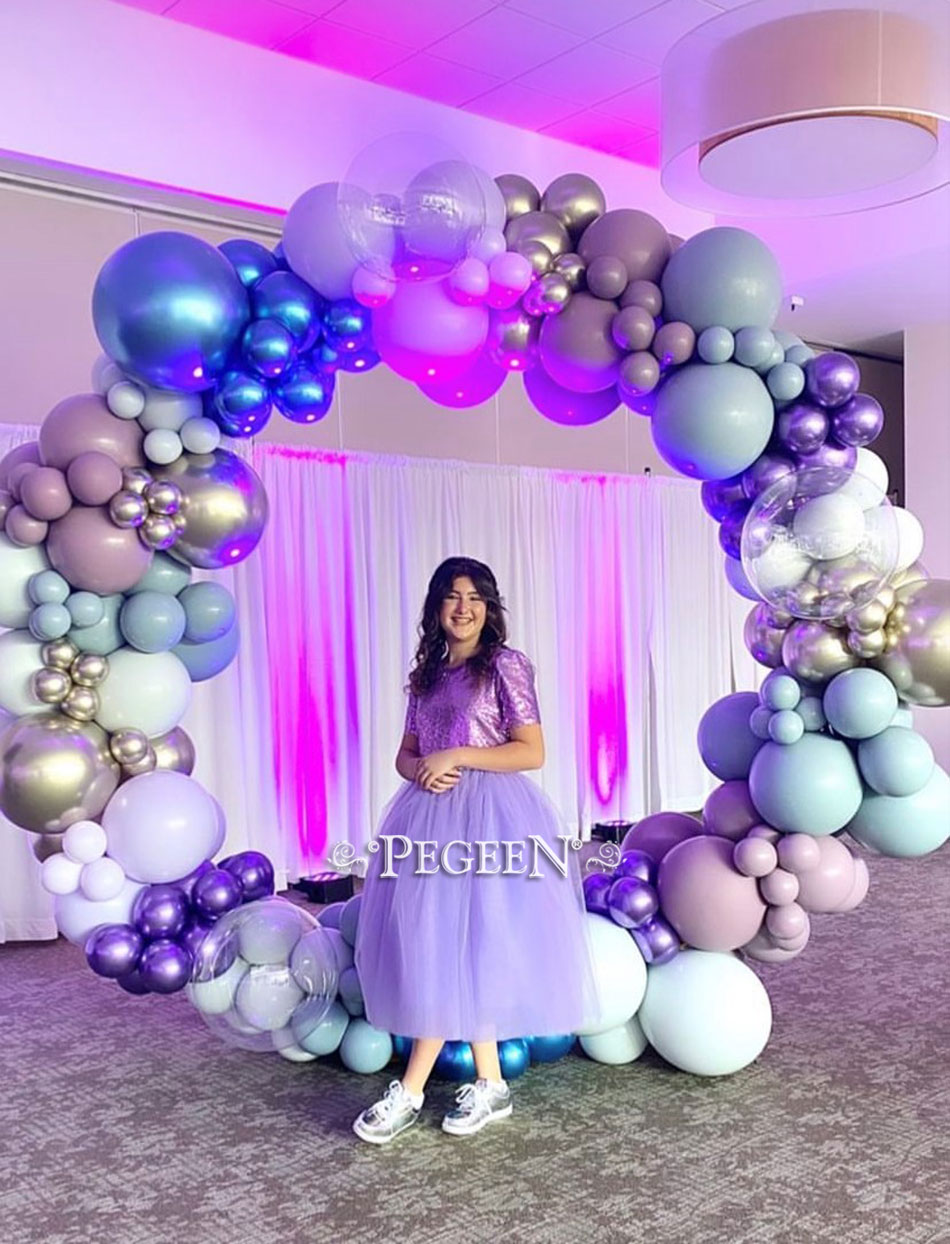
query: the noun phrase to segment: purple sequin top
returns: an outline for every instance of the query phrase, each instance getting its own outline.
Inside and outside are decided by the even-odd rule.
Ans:
[[[491,747],[510,741],[509,727],[540,722],[533,665],[525,654],[516,649],[502,648],[496,651],[492,678],[477,686],[465,663],[451,669],[444,666],[439,683],[421,697],[410,691],[404,732],[418,735],[420,754],[424,756],[436,751],[461,746]]]

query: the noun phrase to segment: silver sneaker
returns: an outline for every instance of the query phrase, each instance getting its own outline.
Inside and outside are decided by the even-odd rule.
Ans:
[[[442,1130],[453,1135],[464,1136],[472,1135],[487,1124],[509,1117],[512,1112],[511,1096],[507,1083],[499,1087],[489,1084],[488,1079],[480,1078],[474,1083],[462,1085],[455,1095],[458,1105],[443,1117]]]
[[[353,1124],[353,1130],[362,1140],[376,1144],[386,1144],[415,1122],[421,1112],[412,1103],[411,1096],[401,1081],[394,1079],[390,1083],[383,1097],[360,1114]]]

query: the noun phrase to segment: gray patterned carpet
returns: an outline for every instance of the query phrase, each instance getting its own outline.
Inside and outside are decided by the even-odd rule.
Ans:
[[[704,1080],[677,1072],[649,1053],[630,1067],[607,1068],[576,1055],[515,1081],[513,1118],[466,1140],[445,1137],[437,1127],[453,1086],[431,1081],[424,1120],[389,1147],[364,1146],[349,1130],[353,1117],[384,1088],[396,1069],[360,1078],[330,1059],[303,1066],[223,1047],[182,998],[132,998],[90,974],[76,949],[63,943],[0,946],[0,1244],[403,1244],[483,1244],[607,1244],[949,1244],[950,1233],[950,850],[924,862],[872,861],[872,893],[853,915],[817,918],[806,954],[783,968],[761,969],[776,1011],[772,1040],[758,1063],[730,1079]]]

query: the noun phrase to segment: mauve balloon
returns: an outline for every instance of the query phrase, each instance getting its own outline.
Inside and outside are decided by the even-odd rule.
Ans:
[[[659,864],[668,852],[681,842],[703,832],[700,822],[694,818],[681,813],[671,812],[661,812],[647,816],[627,832],[621,844],[621,853],[633,850],[639,850],[650,856]]]
[[[47,552],[51,565],[62,574],[75,589],[106,595],[128,591],[148,569],[153,552],[143,544],[135,530],[116,527],[105,507],[74,506],[65,516],[50,525],[47,543]]]
[[[622,356],[612,336],[612,322],[617,312],[617,304],[580,292],[575,294],[560,314],[543,320],[540,337],[540,358],[547,372],[556,383],[575,392],[586,393],[598,392],[616,385]]]
[[[535,366],[524,374],[524,388],[533,405],[546,417],[554,422],[568,426],[582,426],[597,422],[612,413],[619,403],[616,387],[612,387],[596,392],[581,393],[566,388],[554,381],[542,366]]]
[[[23,463],[31,463],[38,466],[41,461],[38,441],[30,441],[17,446],[6,454],[0,461],[0,490],[9,490],[9,475],[13,468]]]
[[[633,209],[619,209],[607,212],[592,222],[584,232],[577,247],[577,252],[588,266],[596,257],[607,255],[622,260],[630,282],[641,280],[658,282],[671,253],[670,237],[663,225],[649,214]]]
[[[673,848],[661,863],[658,876],[658,888],[664,916],[684,941],[699,949],[717,951],[734,950],[750,941],[759,929],[766,913],[766,905],[761,899],[755,879],[743,876],[734,868],[732,860],[733,844],[722,838],[707,836],[688,840]]]
[[[102,397],[96,394],[81,394],[64,399],[47,415],[40,429],[39,444],[43,463],[65,471],[75,457],[89,451],[96,451],[107,455],[121,467],[140,467],[146,463],[142,452],[143,431],[137,420],[122,420],[113,415]]]

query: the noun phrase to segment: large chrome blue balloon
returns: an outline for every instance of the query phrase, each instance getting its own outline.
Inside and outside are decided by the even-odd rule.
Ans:
[[[147,234],[123,245],[106,261],[97,278],[93,296],[93,316],[96,333],[104,349],[125,371],[155,387],[191,393],[209,388],[224,369],[229,354],[250,314],[246,292],[232,264],[218,249],[197,238],[171,231]]]

